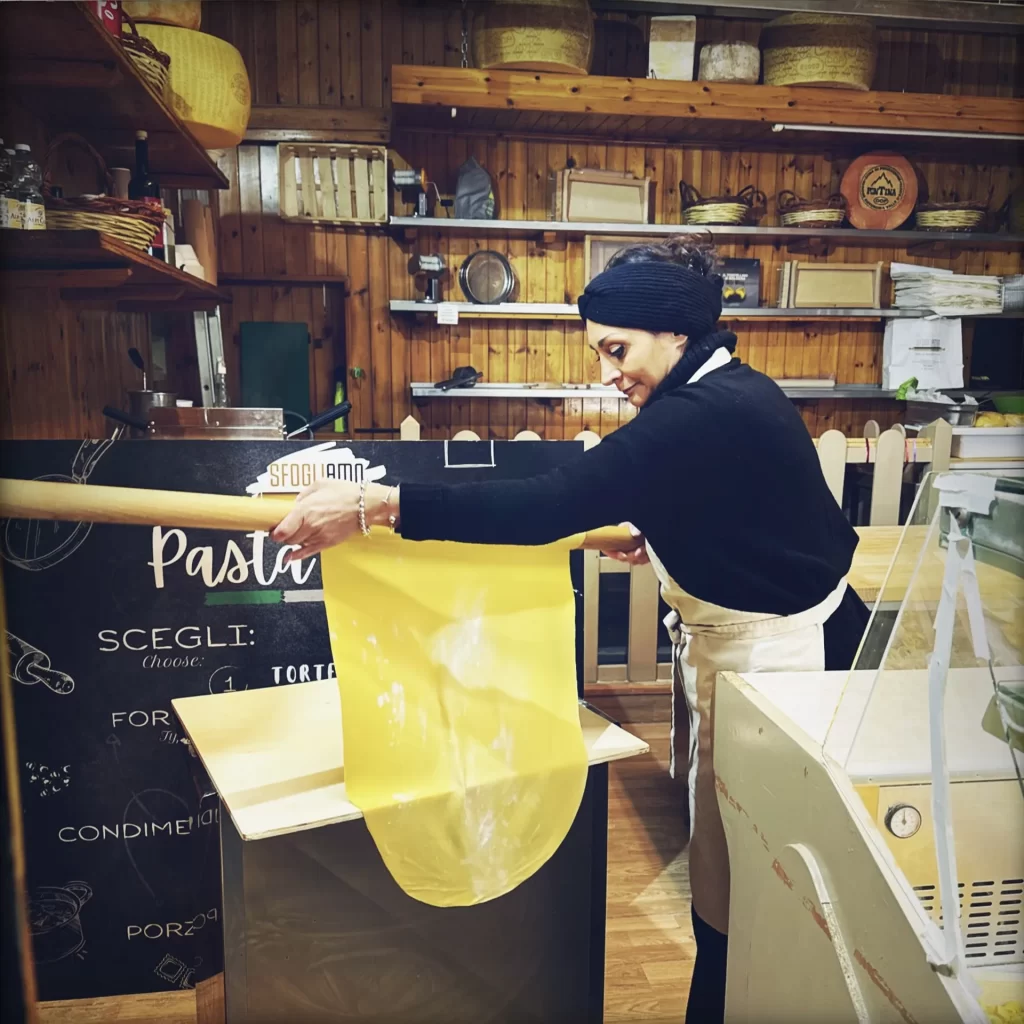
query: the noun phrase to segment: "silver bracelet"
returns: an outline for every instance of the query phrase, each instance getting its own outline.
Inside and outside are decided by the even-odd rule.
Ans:
[[[370,531],[366,521],[366,492],[367,482],[365,478],[360,481],[360,485],[358,509],[358,519],[361,532],[365,536],[370,536]]]

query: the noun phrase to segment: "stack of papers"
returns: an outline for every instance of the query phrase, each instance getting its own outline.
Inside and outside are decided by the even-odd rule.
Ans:
[[[1003,312],[1003,295],[1001,279],[997,276],[961,275],[948,270],[893,262],[890,271],[895,287],[895,306],[899,308],[927,309],[946,316],[998,314]]]

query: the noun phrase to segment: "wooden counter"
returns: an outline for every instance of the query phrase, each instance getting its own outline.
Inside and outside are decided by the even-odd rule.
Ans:
[[[586,789],[575,819],[559,849],[534,875],[500,898],[471,907],[435,908],[410,898],[388,873],[359,811],[346,797],[339,690],[334,680],[174,700],[173,705],[227,812],[220,815],[224,950],[224,1011],[203,1018],[228,1022],[342,1020],[351,1022],[397,1020],[413,1024],[534,1020],[570,1020],[598,1024],[603,1019],[607,853],[607,762],[648,751],[647,745],[580,704],[579,714],[590,764]]]

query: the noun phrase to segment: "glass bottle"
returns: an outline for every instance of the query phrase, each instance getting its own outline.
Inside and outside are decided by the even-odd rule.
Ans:
[[[46,230],[46,215],[42,189],[42,172],[40,167],[32,158],[30,147],[26,144],[15,144],[15,161],[16,197],[22,208],[22,226],[24,230]]]

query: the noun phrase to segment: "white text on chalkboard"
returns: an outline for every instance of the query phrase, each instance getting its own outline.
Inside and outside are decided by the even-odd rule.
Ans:
[[[159,822],[124,822],[111,825],[94,825],[66,826],[58,829],[58,837],[62,843],[91,842],[106,840],[122,840],[191,834],[195,829],[219,823],[219,808],[208,808],[196,816]]]
[[[152,560],[147,563],[153,570],[154,587],[162,590],[165,585],[165,569],[180,563],[188,576],[200,576],[207,588],[213,588],[225,582],[236,584],[249,582],[250,574],[259,585],[268,586],[284,573],[290,573],[295,583],[301,585],[307,582],[315,567],[315,559],[294,562],[286,567],[282,562],[289,551],[298,549],[293,545],[285,545],[277,550],[272,567],[268,573],[265,562],[268,533],[259,531],[244,535],[252,542],[252,556],[248,557],[236,541],[228,539],[222,553],[217,556],[212,546],[203,545],[190,547],[185,531],[177,528],[165,531],[157,525],[152,531]]]
[[[204,927],[207,922],[214,922],[218,920],[218,912],[216,906],[204,913],[200,912],[192,920],[181,922],[152,922],[144,925],[130,924],[126,926],[126,936],[128,941],[141,938],[152,940],[176,936],[185,938],[193,936]]]
[[[135,652],[182,649],[241,647],[254,646],[254,631],[246,624],[233,624],[223,627],[184,626],[173,631],[173,627],[133,628],[122,630],[108,629],[100,630],[97,635],[101,645],[98,649],[103,653],[112,653],[123,649]]]

